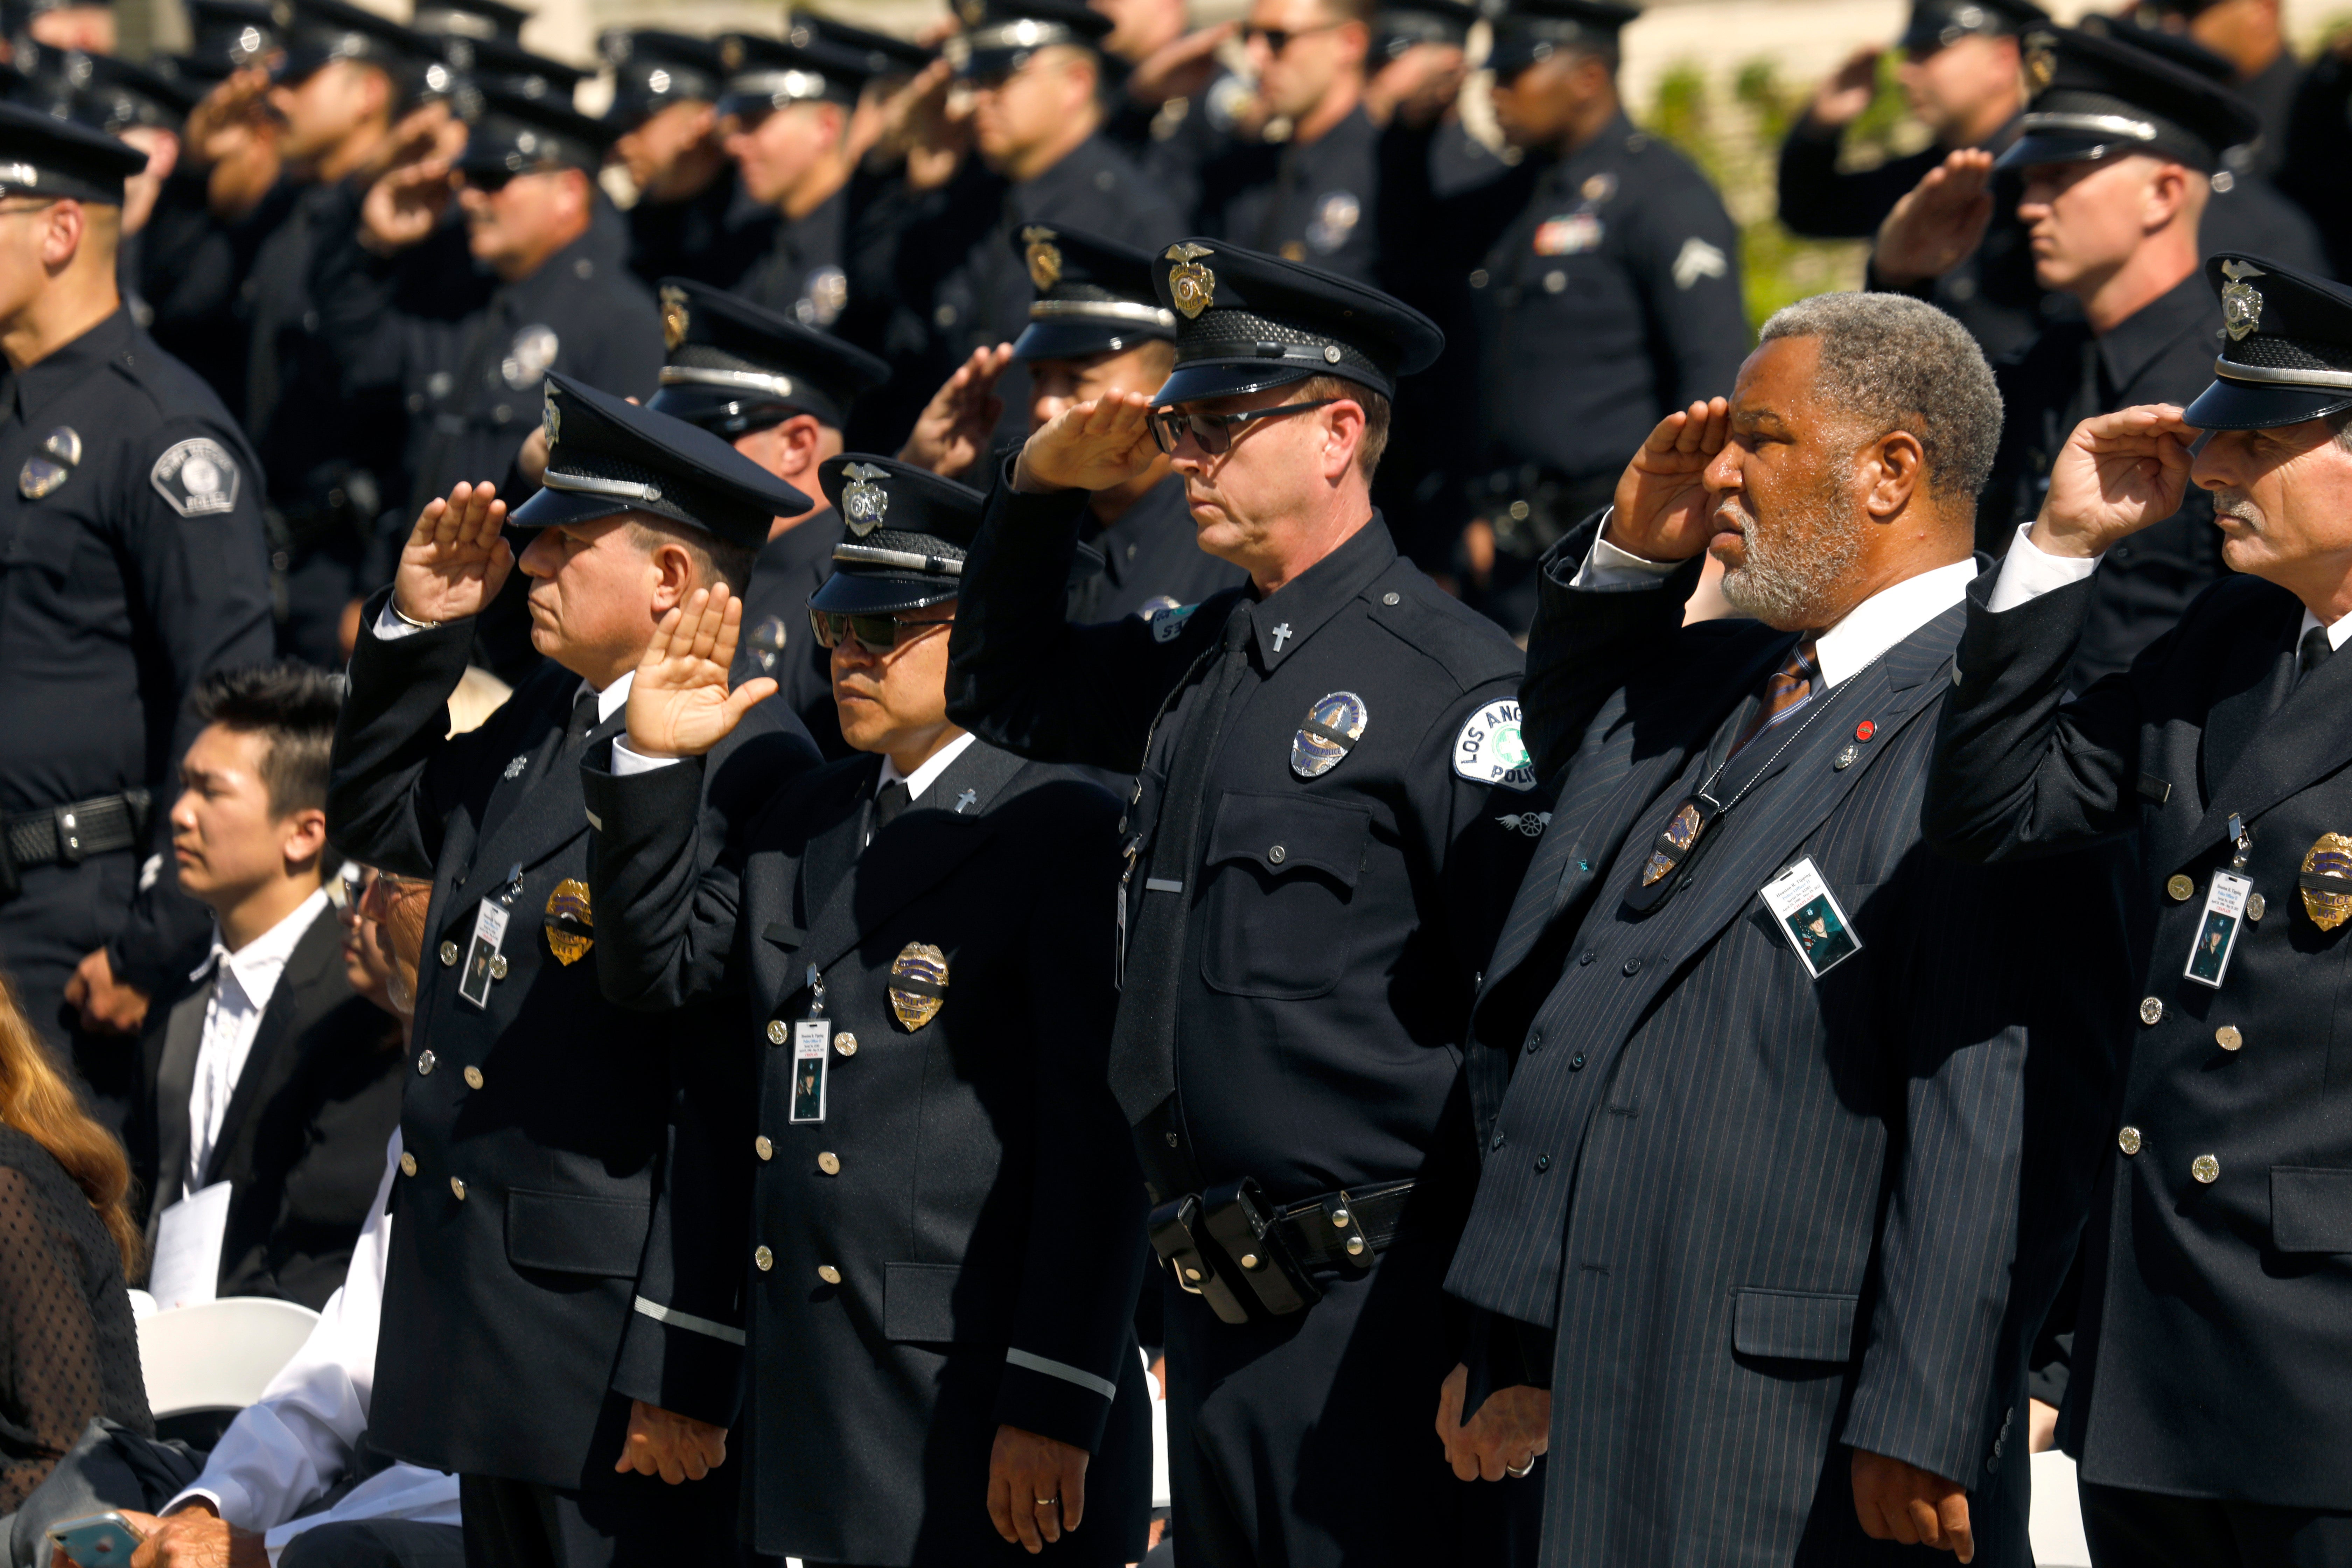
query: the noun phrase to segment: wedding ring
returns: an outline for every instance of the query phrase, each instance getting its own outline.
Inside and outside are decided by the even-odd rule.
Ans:
[[[1531,1472],[1535,1460],[1535,1456],[1531,1454],[1523,1465],[1516,1466],[1507,1465],[1506,1469],[1508,1476],[1515,1479],[1523,1479]]]
[[[1045,1508],[1055,1506],[1059,1500],[1053,1498],[1040,1498],[1034,1500],[1035,1507]]]

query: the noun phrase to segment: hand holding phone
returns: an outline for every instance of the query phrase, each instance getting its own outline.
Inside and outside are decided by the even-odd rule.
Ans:
[[[47,1532],[56,1547],[80,1568],[125,1568],[144,1534],[119,1511],[110,1511],[62,1522]]]

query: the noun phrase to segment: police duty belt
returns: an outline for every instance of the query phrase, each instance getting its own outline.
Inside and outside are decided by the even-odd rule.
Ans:
[[[143,840],[152,802],[148,790],[132,790],[7,816],[0,838],[0,902],[21,892],[21,870],[55,864],[76,866],[89,856],[132,848]]]
[[[1398,1237],[1414,1181],[1405,1180],[1329,1193],[1276,1207],[1266,1199],[1254,1178],[1244,1178],[1200,1194],[1187,1194],[1154,1208],[1148,1222],[1151,1245],[1181,1289],[1204,1300],[1223,1322],[1245,1323],[1252,1316],[1241,1292],[1244,1289],[1266,1315],[1284,1316],[1302,1310],[1322,1299],[1316,1271],[1360,1277]]]

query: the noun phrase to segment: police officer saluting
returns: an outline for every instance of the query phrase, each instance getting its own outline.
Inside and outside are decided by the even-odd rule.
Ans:
[[[2060,1442],[2079,1458],[2086,1534],[2101,1564],[2352,1564],[2352,1425],[2343,1390],[2352,1351],[2352,1143],[2331,1061],[2331,1019],[2352,897],[2352,667],[2339,648],[2352,630],[2352,453],[2342,444],[2352,409],[2352,291],[2259,258],[2224,252],[2205,268],[2226,324],[2212,382],[2189,406],[2138,406],[2085,420],[2059,453],[2038,518],[1972,596],[1923,821],[1940,847],[1979,860],[2021,859],[2137,831],[2144,876],[2131,932],[2144,981],[2108,1156],[2084,1237],[2084,1291]],[[2062,679],[2108,560],[2125,542],[2172,514],[2190,483],[2212,493],[2229,575],[2197,597],[2170,635],[2070,702]]]
[[[1150,1231],[1167,1279],[1172,1481],[1186,1560],[1217,1564],[1460,1562],[1465,1495],[1444,1471],[1427,1401],[1450,1365],[1439,1293],[1475,1163],[1455,1056],[1482,922],[1450,902],[1465,854],[1532,843],[1516,829],[1531,773],[1517,741],[1518,650],[1399,558],[1368,493],[1397,378],[1428,365],[1442,342],[1428,321],[1376,291],[1276,258],[1196,238],[1170,247],[1156,267],[1159,302],[1179,316],[1175,370],[1152,397],[1114,391],[1070,406],[1032,436],[997,489],[963,574],[949,689],[951,718],[1017,753],[1142,774],[1127,819],[1118,906],[1124,978],[1108,1068],[1155,1205]],[[1102,626],[1065,625],[1060,602],[1090,492],[1126,482],[1165,450],[1186,482],[1202,547],[1249,572],[1251,583],[1193,605]]]
[[[667,275],[688,277],[724,288],[742,279],[768,249],[777,220],[773,210],[750,198],[740,186],[719,125],[717,105],[726,68],[716,43],[668,31],[615,29],[604,34],[599,47],[613,68],[614,95],[604,119],[616,133],[613,151],[637,192],[627,216],[632,269],[649,284]]]
[[[551,448],[544,485],[510,520],[529,539],[518,560],[500,531],[509,519],[488,486],[461,485],[421,511],[391,589],[368,602],[336,742],[328,816],[335,841],[369,864],[435,881],[404,1111],[398,1227],[388,1268],[370,1435],[385,1452],[459,1475],[470,1563],[721,1561],[733,1548],[729,1485],[681,1489],[649,1478],[701,1475],[719,1463],[735,1405],[732,1313],[740,1276],[716,1247],[649,1248],[656,1194],[718,1142],[697,1131],[741,1100],[709,1047],[709,1021],[689,1011],[658,1025],[612,1010],[597,993],[599,920],[588,886],[589,841],[577,760],[591,742],[617,734],[630,681],[662,616],[698,587],[741,583],[772,517],[806,510],[805,499],[706,433],[556,375],[544,396]],[[444,700],[464,676],[477,617],[516,564],[529,579],[532,641],[546,660],[482,729],[448,740]],[[718,821],[815,759],[797,724],[771,707],[755,710],[716,751],[692,805]]]
[[[70,1055],[99,1114],[116,1125],[131,1100],[136,1042],[107,1037],[137,1028],[151,995],[201,957],[211,917],[176,889],[165,816],[182,753],[201,726],[186,700],[207,672],[270,658],[272,625],[257,472],[243,437],[214,393],[130,320],[115,280],[124,181],[145,168],[146,155],[110,136],[13,105],[0,105],[0,345],[7,368],[0,410],[0,465],[14,478],[0,501],[7,546],[0,560],[0,963],[14,978],[34,1026]]]

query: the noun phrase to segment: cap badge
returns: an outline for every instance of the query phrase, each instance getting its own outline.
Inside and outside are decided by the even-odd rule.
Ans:
[[[551,382],[545,384],[543,397],[543,429],[551,457],[560,440],[561,416],[556,389]]]
[[[740,38],[730,36],[721,41],[720,55],[722,63],[729,71],[740,69],[745,57],[744,46]]]
[[[39,500],[58,489],[68,478],[69,470],[43,458],[27,458],[20,472],[18,488],[21,498],[29,500]]]
[[[2023,67],[2030,92],[2039,93],[2048,87],[2054,77],[2056,63],[2054,51],[2042,36],[2038,36],[2025,54]]]
[[[2305,858],[2299,880],[2303,905],[2314,922],[2323,931],[2333,931],[2352,917],[2352,839],[2331,832],[2319,837]],[[2341,884],[2343,891],[2329,890],[2332,884]]]
[[[659,302],[666,348],[674,353],[685,341],[690,326],[690,314],[685,291],[675,285],[666,285],[660,290]]]
[[[2267,275],[2263,269],[2233,258],[2223,262],[2221,271],[2229,281],[2221,292],[2225,328],[2231,340],[2237,342],[2258,331],[2263,302],[2262,294],[2246,280]]]
[[[1197,319],[1204,310],[1213,308],[1216,279],[1213,272],[1196,258],[1213,254],[1210,247],[1186,243],[1174,246],[1163,253],[1163,259],[1176,263],[1169,271],[1170,290],[1176,309],[1189,320]]]
[[[1023,236],[1025,245],[1025,258],[1030,279],[1040,294],[1050,291],[1062,279],[1064,264],[1062,253],[1054,242],[1057,236],[1048,227],[1034,226],[1024,229]]]
[[[1337,691],[1317,700],[1294,737],[1291,757],[1291,770],[1300,778],[1310,779],[1324,775],[1344,760],[1363,734],[1368,723],[1368,710],[1361,697],[1350,691]]]
[[[891,964],[888,994],[893,1012],[901,1026],[910,1033],[920,1029],[933,1020],[941,1010],[950,981],[949,966],[942,950],[929,943],[909,942],[896,957]]]
[[[577,879],[566,879],[558,883],[546,903],[544,929],[551,952],[562,965],[568,967],[588,952],[593,945],[593,920],[589,888]]]
[[[888,495],[877,481],[888,478],[887,471],[871,464],[849,464],[842,470],[849,481],[843,489],[842,506],[846,524],[853,535],[863,538],[882,525],[888,507]]]
[[[977,28],[987,16],[985,0],[956,0],[955,10],[965,26]]]

